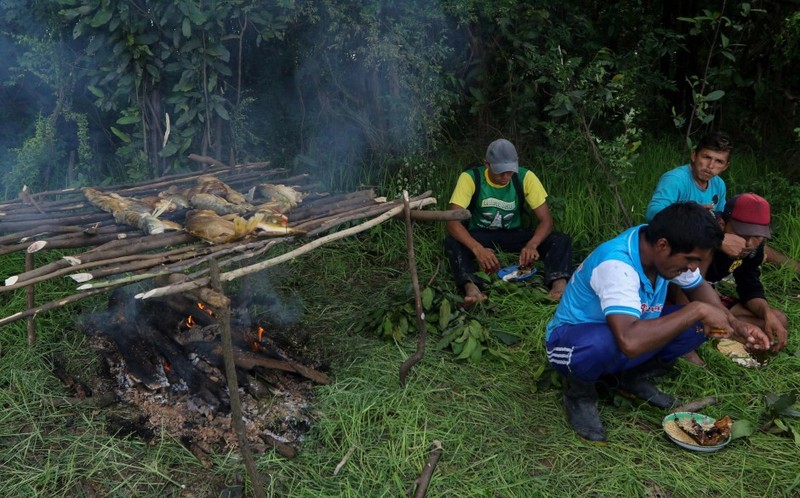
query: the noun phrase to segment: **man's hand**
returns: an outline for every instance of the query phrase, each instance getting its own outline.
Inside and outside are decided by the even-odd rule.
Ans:
[[[774,352],[778,352],[786,346],[788,334],[782,323],[774,313],[774,311],[770,308],[766,314],[764,321],[764,332],[770,340],[771,344],[771,350]]]
[[[768,335],[757,326],[741,320],[736,319],[732,321],[733,329],[733,333],[728,337],[743,344],[747,349],[766,350],[770,348],[771,341]]]
[[[522,248],[519,259],[519,265],[528,267],[532,266],[535,261],[538,261],[540,257],[537,246],[532,246],[529,244]]]
[[[500,268],[500,263],[495,253],[491,250],[482,246],[480,246],[473,252],[480,268],[488,274],[497,272]]]
[[[728,256],[735,259],[740,257],[746,247],[746,240],[738,235],[731,233],[725,233],[721,249]]]

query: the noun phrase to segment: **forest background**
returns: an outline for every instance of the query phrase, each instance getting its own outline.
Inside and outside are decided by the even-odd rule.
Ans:
[[[386,177],[442,154],[479,160],[487,143],[501,135],[516,143],[523,157],[554,158],[557,169],[570,170],[563,157],[584,155],[600,166],[611,186],[631,175],[638,145],[648,137],[680,137],[688,146],[711,127],[728,131],[739,146],[780,162],[791,179],[798,154],[800,82],[800,7],[796,1],[662,0],[603,1],[423,0],[384,1],[224,0],[213,1],[79,0],[21,1],[0,2],[0,166],[4,197],[15,197],[24,184],[33,192],[147,178],[189,169],[188,153],[206,154],[229,164],[265,160],[317,175],[332,189],[349,189],[363,179]]]

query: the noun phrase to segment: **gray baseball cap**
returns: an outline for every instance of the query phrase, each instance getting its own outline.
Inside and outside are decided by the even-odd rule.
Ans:
[[[487,150],[485,159],[489,163],[491,170],[494,174],[500,174],[508,172],[518,172],[518,156],[514,145],[509,141],[505,139],[497,139],[489,144]]]

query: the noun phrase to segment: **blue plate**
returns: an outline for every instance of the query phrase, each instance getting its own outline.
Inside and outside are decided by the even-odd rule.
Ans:
[[[535,275],[537,271],[535,268],[531,268],[529,272],[520,272],[519,265],[513,265],[501,269],[497,272],[498,277],[505,281],[512,282],[517,282],[524,281],[529,279]]]

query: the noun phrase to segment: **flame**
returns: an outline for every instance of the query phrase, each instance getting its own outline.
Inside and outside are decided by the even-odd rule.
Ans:
[[[163,368],[165,372],[169,372],[172,371],[172,368],[170,364],[165,360],[162,361]]]
[[[197,303],[198,308],[206,312],[209,316],[213,316],[214,315],[213,310],[209,307],[200,302]]]
[[[261,342],[265,331],[263,327],[259,326],[258,329],[257,333],[258,335],[258,342]]]
[[[257,352],[260,350],[260,347],[258,343],[259,342],[253,341],[251,345],[251,347],[252,351]]]
[[[185,319],[185,323],[184,323],[187,328],[193,328],[196,323],[192,315],[190,315]]]

